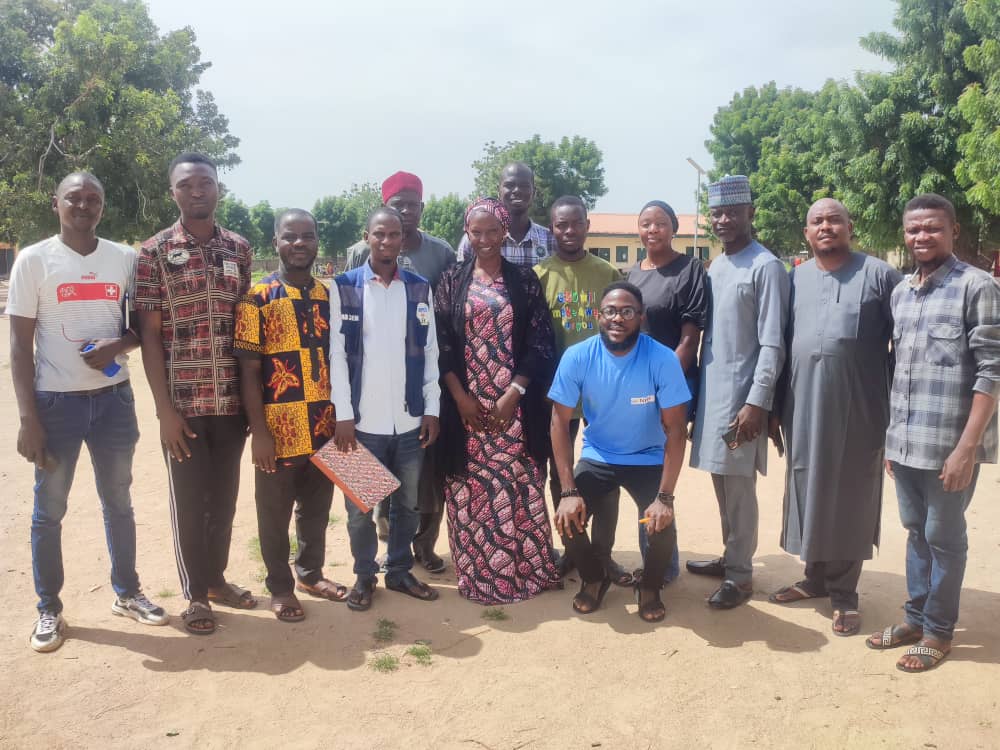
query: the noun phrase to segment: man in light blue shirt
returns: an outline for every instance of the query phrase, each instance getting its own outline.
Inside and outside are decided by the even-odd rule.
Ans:
[[[588,516],[608,514],[620,488],[629,491],[643,515],[651,543],[641,581],[636,588],[640,617],[648,623],[662,620],[666,613],[659,594],[660,584],[674,548],[676,536],[673,524],[673,491],[684,459],[686,428],[686,406],[691,397],[678,359],[674,352],[639,331],[644,311],[641,290],[626,282],[614,282],[603,291],[599,309],[600,335],[566,349],[548,395],[553,402],[551,433],[554,459],[563,489],[558,500],[555,524],[584,582],[572,605],[579,614],[590,614],[598,608],[611,582],[605,573],[614,537],[606,544],[588,539],[585,529]],[[581,403],[586,424],[580,460],[573,471],[569,425],[576,403]]]

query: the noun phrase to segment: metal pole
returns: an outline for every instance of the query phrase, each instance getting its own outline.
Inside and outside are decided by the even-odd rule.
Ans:
[[[700,261],[701,259],[697,243],[699,234],[700,216],[700,193],[701,179],[705,171],[701,166],[690,157],[686,157],[687,162],[696,170],[697,174],[696,195],[695,194],[696,204],[695,222],[694,233],[694,252]]]
[[[699,170],[697,176],[696,193],[695,197],[696,201],[696,207],[694,233],[694,252],[698,259],[701,260],[697,242],[698,242],[700,218],[700,195],[701,173]]]

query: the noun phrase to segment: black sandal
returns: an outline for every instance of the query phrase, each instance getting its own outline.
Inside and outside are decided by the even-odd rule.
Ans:
[[[598,593],[596,598],[584,590],[589,584],[586,582],[581,583],[580,590],[573,600],[572,605],[575,612],[582,615],[587,615],[591,614],[599,609],[608,590],[612,582],[610,578],[606,577],[601,583]]]
[[[408,595],[422,601],[433,601],[438,599],[439,595],[437,591],[408,572],[400,581],[391,583],[387,580],[385,583],[387,589]]]
[[[639,607],[638,612],[639,617],[645,622],[650,623],[656,623],[664,620],[666,614],[666,610],[659,594],[659,589],[654,592],[654,598],[644,603],[641,600],[641,587],[637,584],[634,588],[637,606]]]
[[[190,602],[189,607],[181,613],[182,620],[187,631],[194,635],[210,635],[216,631],[216,620],[215,615],[210,606],[203,602],[195,600]],[[207,623],[210,627],[198,627],[196,623]]]
[[[621,565],[612,559],[607,563],[606,575],[613,581],[615,585],[626,588],[634,585],[635,581],[632,573],[628,571]]]
[[[371,579],[367,580],[358,578],[348,595],[346,601],[347,607],[354,611],[366,611],[372,606],[373,593],[377,584],[377,579]]]

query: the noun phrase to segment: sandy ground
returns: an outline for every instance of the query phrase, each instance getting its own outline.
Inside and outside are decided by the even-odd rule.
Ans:
[[[713,612],[704,603],[715,582],[684,574],[664,592],[669,617],[657,627],[640,622],[630,591],[613,587],[601,612],[587,619],[574,616],[569,605],[575,585],[508,608],[503,622],[483,619],[484,608],[460,599],[450,574],[433,578],[443,596],[430,605],[379,588],[372,611],[352,614],[344,605],[305,599],[306,621],[292,625],[278,623],[264,607],[252,612],[220,611],[220,631],[209,639],[187,636],[176,617],[169,627],[151,628],[112,615],[108,557],[90,463],[81,459],[64,527],[66,644],[54,654],[35,654],[26,644],[35,615],[30,560],[31,470],[15,453],[17,415],[9,379],[8,326],[0,321],[0,378],[6,394],[0,404],[3,497],[0,503],[0,598],[6,605],[0,614],[0,747],[255,747],[532,749],[537,748],[793,747],[800,748],[988,748],[1000,746],[1000,646],[996,643],[1000,607],[1000,471],[986,466],[969,514],[970,558],[955,649],[941,669],[926,675],[906,675],[893,668],[898,652],[875,653],[861,639],[832,635],[828,600],[783,607],[766,602],[767,593],[800,577],[801,564],[779,550],[782,462],[772,455],[771,474],[759,482],[761,520],[753,602],[732,612]],[[135,460],[134,502],[139,538],[139,569],[146,592],[176,615],[182,608],[172,548],[163,468],[151,400],[138,363],[132,362],[142,436]],[[882,547],[863,575],[861,586],[865,632],[899,620],[904,597],[903,544],[892,483],[886,484]],[[719,553],[719,521],[708,475],[686,468],[676,490],[682,560]],[[229,568],[230,577],[261,592],[260,565],[250,553],[256,532],[250,463],[246,460]],[[351,563],[339,494],[328,538],[329,576],[348,582]],[[617,557],[630,566],[639,562],[632,511],[622,511]],[[398,624],[393,641],[380,646],[373,636],[381,617]],[[370,663],[382,653],[400,657],[397,671],[380,674]],[[430,644],[431,664],[423,665],[405,651],[418,641]]]

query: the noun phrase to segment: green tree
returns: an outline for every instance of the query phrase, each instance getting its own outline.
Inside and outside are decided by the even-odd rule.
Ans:
[[[832,188],[818,168],[829,153],[830,125],[841,96],[841,86],[831,80],[817,93],[791,88],[779,89],[773,81],[759,88],[750,87],[735,95],[729,104],[719,109],[710,128],[713,138],[705,143],[715,162],[709,176],[714,181],[726,174],[746,174],[749,178],[756,208],[755,231],[760,241],[779,255],[794,254],[806,248],[802,232],[805,214],[813,201],[832,193]]]
[[[842,122],[853,130],[855,155],[826,172],[854,217],[861,245],[881,250],[900,246],[902,209],[910,198],[922,192],[938,192],[954,201],[961,222],[966,228],[958,252],[968,259],[974,259],[978,237],[982,229],[982,217],[976,215],[954,174],[960,155],[957,142],[967,126],[957,106],[959,97],[966,86],[982,82],[965,63],[963,52],[978,40],[966,21],[963,0],[900,0],[894,21],[898,34],[872,33],[860,40],[863,47],[895,64],[892,72],[861,74],[843,101]]]
[[[737,174],[750,175],[758,171],[765,142],[778,136],[786,117],[795,112],[809,108],[813,103],[813,94],[804,90],[789,88],[781,89],[772,81],[760,87],[749,87],[735,94],[729,104],[718,109],[710,127],[712,138],[705,143],[715,163],[710,175],[714,180],[726,174]]]
[[[254,228],[255,239],[252,243],[254,248],[255,254],[261,257],[275,257],[275,250],[273,245],[275,212],[267,200],[257,203],[249,209],[250,222]]]
[[[952,199],[965,230],[956,251],[973,262],[983,241],[997,235],[1000,187],[1000,0],[900,0],[894,22],[898,34],[875,33],[862,38],[861,45],[893,64],[892,71],[858,74],[853,85],[830,81],[817,93],[767,86],[742,92],[716,114],[707,146],[715,159],[714,178],[726,172],[742,172],[749,175],[759,213],[755,222],[760,238],[778,249],[792,249],[808,204],[827,194],[841,199],[852,213],[860,247],[880,253],[901,246],[901,214],[907,200],[921,192],[938,192]]]
[[[252,219],[249,207],[242,201],[231,195],[227,195],[219,201],[216,212],[216,220],[222,226],[244,237],[254,249],[260,246],[261,240],[258,230]]]
[[[967,0],[965,8],[968,23],[980,39],[979,43],[965,49],[963,57],[968,68],[979,76],[982,80],[968,87],[959,99],[959,109],[970,128],[959,137],[959,149],[962,157],[956,167],[956,175],[962,185],[967,187],[966,196],[970,204],[983,214],[984,223],[988,221],[995,236],[995,218],[1000,215],[1000,0]]]
[[[426,201],[421,222],[421,227],[430,234],[442,238],[451,244],[453,248],[457,248],[464,232],[464,216],[467,204],[455,192],[438,198],[432,196]]]
[[[190,27],[161,35],[150,19],[145,4],[139,0],[5,0],[0,5],[0,130],[5,134],[0,149],[0,238],[25,244],[51,231],[54,225],[48,198],[60,178],[74,169],[89,169],[105,183],[107,205],[101,233],[127,242],[141,238],[173,220],[177,211],[167,193],[166,167],[178,151],[193,149],[206,152],[224,168],[238,163],[236,138],[232,136],[210,93],[195,89],[208,63],[202,62]]]
[[[589,208],[594,208],[597,200],[608,191],[604,181],[603,154],[594,141],[580,136],[564,137],[558,142],[544,142],[538,134],[526,141],[512,141],[501,146],[492,141],[485,144],[483,156],[471,165],[476,170],[475,189],[477,196],[496,196],[501,171],[508,162],[519,161],[528,164],[535,173],[536,194],[530,214],[534,220],[545,225],[549,223],[548,208],[554,200],[563,195],[575,195],[583,199]]]
[[[346,249],[361,239],[365,223],[370,212],[382,204],[380,186],[375,183],[363,183],[353,185],[338,196],[327,196],[318,200],[314,206],[313,212],[319,226],[320,248],[321,254],[332,259],[339,268],[345,256]]]

